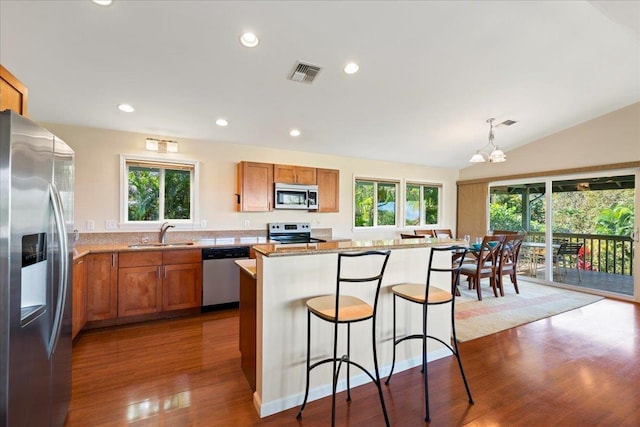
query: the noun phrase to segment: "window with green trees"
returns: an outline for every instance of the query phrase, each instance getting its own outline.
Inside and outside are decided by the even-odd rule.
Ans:
[[[525,230],[528,234],[528,241],[545,241],[545,231],[550,227],[553,239],[561,239],[584,244],[579,257],[582,268],[602,272],[631,275],[633,266],[633,247],[631,235],[635,227],[635,174],[624,175],[602,176],[549,180],[545,182],[517,183],[491,186],[490,191],[490,230]],[[551,188],[550,206],[546,206],[546,188]]]
[[[406,183],[405,196],[405,226],[416,226],[433,225],[438,224],[439,218],[439,204],[440,186],[429,184]]]
[[[195,170],[197,164],[190,163],[155,162],[146,160],[126,159],[124,163],[126,180],[126,221],[131,222],[193,220],[193,202]]]
[[[354,223],[355,227],[367,227],[396,225],[397,221],[397,202],[396,204],[398,183],[394,182],[386,181],[364,180],[356,179],[355,185],[354,200],[355,207],[354,212]]]

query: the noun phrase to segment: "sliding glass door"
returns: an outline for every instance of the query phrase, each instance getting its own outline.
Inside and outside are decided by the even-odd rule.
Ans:
[[[638,197],[636,188],[640,173],[634,170],[614,173],[553,177],[543,179],[500,182],[489,185],[489,230],[505,230],[525,232],[527,236],[521,252],[519,272],[524,277],[533,278],[599,293],[639,299],[640,291],[638,276],[639,261],[636,247],[638,235]]]

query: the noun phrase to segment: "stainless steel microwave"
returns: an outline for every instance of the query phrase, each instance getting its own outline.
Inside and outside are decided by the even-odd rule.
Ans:
[[[296,209],[313,210],[318,208],[318,185],[303,185],[291,184],[275,183],[275,209]]]

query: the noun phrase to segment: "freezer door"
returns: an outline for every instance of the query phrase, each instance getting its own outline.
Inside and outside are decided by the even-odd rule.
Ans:
[[[2,346],[2,363],[6,363],[7,373],[2,392],[6,397],[2,410],[5,414],[7,426],[37,425],[42,426],[50,425],[50,361],[46,352],[51,329],[51,309],[52,305],[50,255],[49,249],[51,244],[49,186],[53,168],[53,136],[23,117],[3,111],[0,115],[0,138],[3,152],[10,156],[10,169],[3,169],[2,202],[8,199],[9,206],[2,206],[2,212],[9,212],[2,216],[2,244],[9,253],[7,300],[3,300],[0,306],[1,317],[7,322],[8,346]]]

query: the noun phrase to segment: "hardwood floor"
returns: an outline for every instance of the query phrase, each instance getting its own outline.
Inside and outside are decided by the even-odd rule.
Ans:
[[[604,300],[588,306],[492,335],[462,343],[459,348],[476,405],[469,406],[454,359],[448,358],[429,363],[432,426],[439,426],[636,426],[640,425],[640,305],[612,300]],[[66,426],[278,426],[328,426],[330,421],[330,398],[309,402],[301,421],[295,419],[298,407],[260,420],[253,407],[250,388],[240,369],[237,309],[204,315],[81,333],[73,348],[73,372],[72,399]],[[424,426],[422,379],[419,367],[394,375],[389,386],[383,389],[392,426]],[[342,393],[338,399],[338,425],[369,426],[384,425],[375,386],[368,384],[352,390],[352,402],[347,404]]]

